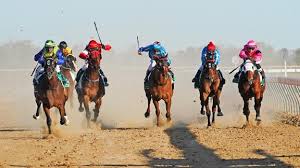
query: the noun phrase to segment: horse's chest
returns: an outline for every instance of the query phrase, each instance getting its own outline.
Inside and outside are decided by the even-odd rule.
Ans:
[[[169,95],[165,90],[161,89],[153,89],[152,96],[153,99],[155,100],[168,99]]]
[[[48,101],[51,106],[55,106],[61,104],[66,101],[66,96],[67,98],[66,91],[67,90],[56,91],[58,92],[56,92],[52,90],[48,90],[46,93],[46,97],[48,98]],[[60,94],[63,92],[65,94]]]

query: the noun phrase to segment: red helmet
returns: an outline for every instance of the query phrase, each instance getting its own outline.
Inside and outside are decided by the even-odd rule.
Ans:
[[[208,51],[215,51],[216,47],[213,42],[212,43],[211,40],[207,46]]]
[[[95,41],[96,40],[91,40],[88,45],[88,49],[95,49],[99,48],[100,44]]]

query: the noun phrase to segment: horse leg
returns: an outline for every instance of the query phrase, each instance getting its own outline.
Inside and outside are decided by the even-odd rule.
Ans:
[[[100,109],[100,107],[102,103],[102,98],[99,98],[95,104],[94,115],[94,119],[91,121],[96,122],[99,115]]]
[[[65,105],[61,105],[58,107],[60,114],[60,118],[61,116],[60,123],[62,125],[68,125],[69,123],[69,121],[65,111]]]
[[[148,101],[148,105],[147,110],[144,115],[146,119],[147,118],[150,116],[150,108],[151,98],[151,94],[147,93],[146,94]]]
[[[43,108],[46,116],[48,129],[50,135],[52,133],[51,129],[51,125],[52,121],[50,115],[50,108],[43,104]]]
[[[222,112],[220,105],[220,97],[221,91],[218,91],[218,92],[215,97],[216,97],[216,103],[218,110],[217,116],[223,116],[224,114]]]
[[[83,100],[82,96],[78,95],[79,105],[79,112],[83,112],[84,110],[84,108],[82,107],[83,101]]]
[[[84,105],[86,113],[87,125],[88,128],[90,128],[90,124],[91,114],[89,110],[89,97],[88,96],[84,96]]]
[[[248,125],[249,123],[249,116],[250,112],[249,107],[249,98],[243,98],[244,102],[243,112],[246,117],[247,123]]]
[[[33,115],[33,118],[37,120],[39,119],[39,115],[40,111],[39,110],[42,102],[40,100],[36,99],[37,109],[36,110],[36,114]]]
[[[254,107],[256,112],[256,121],[260,122],[261,121],[260,112],[261,104],[263,97],[258,97],[260,98],[255,98],[255,103]]]
[[[209,107],[209,98],[207,93],[207,96],[204,97],[206,97],[205,102],[206,113],[208,121],[208,127],[211,126],[210,118],[211,114],[211,111]]]
[[[213,99],[212,112],[213,113],[212,120],[213,125],[215,122],[215,115],[217,104],[217,99],[215,95]]]
[[[160,127],[161,126],[160,119],[160,115],[159,102],[155,100],[153,100],[153,102],[155,106],[156,110],[157,122],[157,126]]]
[[[166,108],[167,113],[166,114],[167,121],[170,122],[171,120],[171,115],[170,111],[171,107],[171,99],[172,98],[168,99],[165,100]]]
[[[205,102],[203,92],[202,94],[200,90],[200,99],[201,105],[201,109],[200,113],[203,115],[205,115],[204,106],[205,106]]]

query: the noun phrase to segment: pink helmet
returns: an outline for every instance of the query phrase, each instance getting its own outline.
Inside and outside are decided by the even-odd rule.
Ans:
[[[247,48],[256,48],[257,46],[256,42],[253,40],[249,40],[246,45]]]

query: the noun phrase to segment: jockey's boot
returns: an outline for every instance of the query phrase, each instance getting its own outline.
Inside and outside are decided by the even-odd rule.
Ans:
[[[33,79],[34,92],[37,92],[37,87],[38,83],[37,83],[36,79]]]
[[[224,85],[225,83],[225,79],[221,71],[222,70],[218,70],[218,74],[221,80],[221,85]]]
[[[38,83],[38,82],[36,78],[33,78],[33,84],[35,87]]]
[[[82,68],[78,71],[78,72],[75,79],[77,83],[78,83],[84,71]]]
[[[148,77],[151,71],[147,70],[146,75],[144,79],[144,83],[147,83],[148,81]]]
[[[233,80],[231,81],[234,83],[238,83],[239,82],[239,78],[241,71],[238,71],[234,76]]]
[[[201,70],[199,68],[195,76],[192,80],[193,83],[199,80],[201,72]]]
[[[57,72],[57,73],[59,80],[61,80],[62,83],[64,87],[69,87],[70,85],[69,81],[68,80],[61,72]]]
[[[103,69],[99,69],[100,77],[101,79],[103,77],[104,84],[106,87],[110,85],[109,84],[106,76],[105,76],[103,71],[101,70]]]
[[[258,70],[262,76],[262,83],[264,86],[265,80],[265,73],[263,69],[261,68],[262,69],[258,69]]]
[[[169,69],[169,72],[171,75],[173,83],[175,82],[175,76],[173,72]]]

